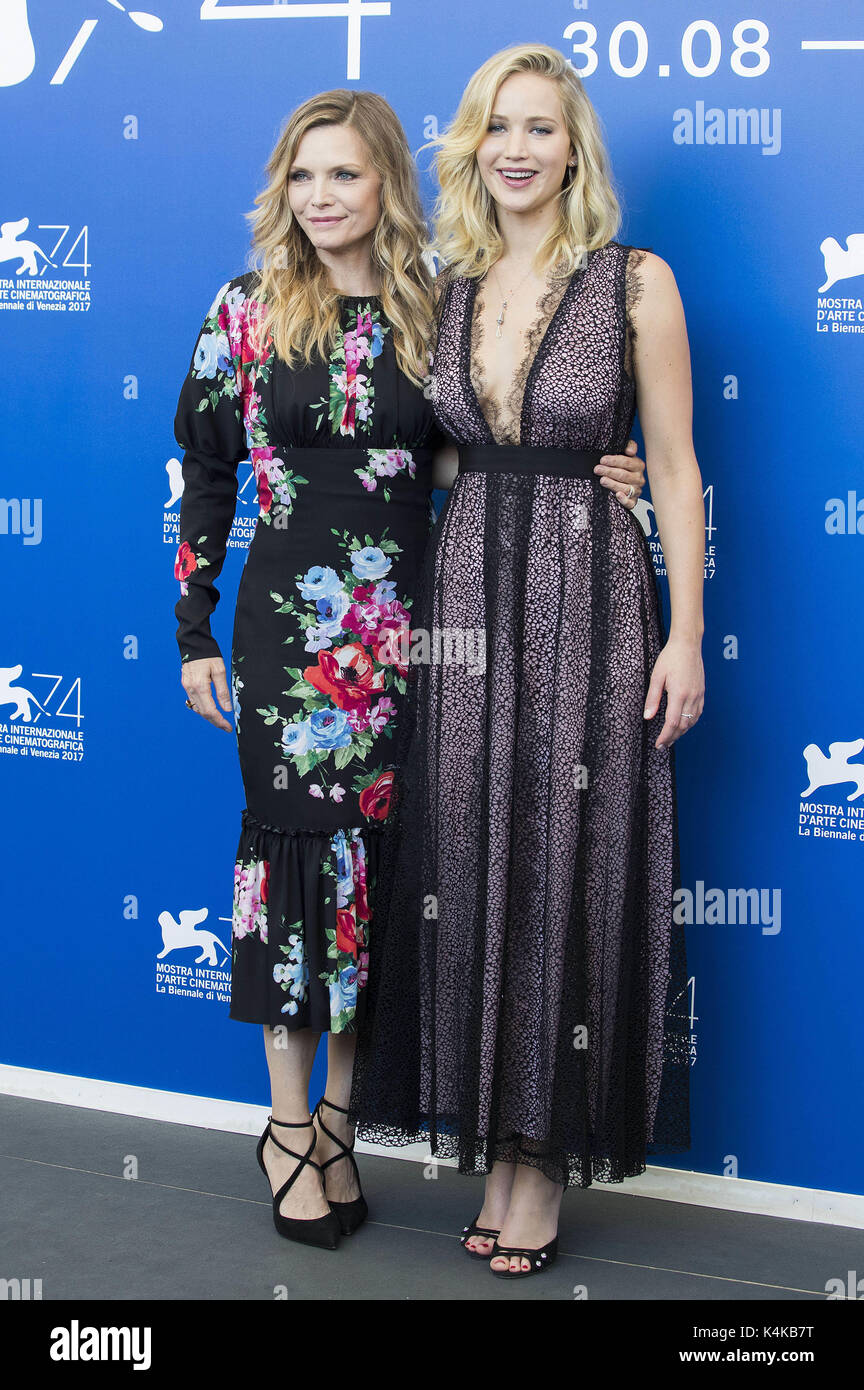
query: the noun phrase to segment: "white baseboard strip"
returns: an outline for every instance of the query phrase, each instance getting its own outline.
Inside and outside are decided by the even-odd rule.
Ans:
[[[265,1106],[140,1087],[115,1082],[0,1064],[0,1094],[227,1132],[260,1135],[269,1112]],[[864,1229],[864,1195],[828,1191],[649,1165],[645,1175],[616,1184],[597,1184],[598,1190],[748,1213]],[[387,1149],[357,1140],[356,1153],[455,1167],[455,1160],[432,1159],[426,1144]]]

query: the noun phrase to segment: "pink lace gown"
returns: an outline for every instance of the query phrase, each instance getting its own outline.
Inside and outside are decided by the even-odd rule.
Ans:
[[[479,367],[478,280],[452,278],[443,290],[433,382],[437,423],[460,448],[460,469],[427,548],[411,630],[429,632],[431,660],[412,662],[379,873],[366,1021],[360,1031],[351,1107],[361,1139],[395,1145],[424,1140],[467,1173],[487,1173],[495,1159],[530,1163],[564,1186],[617,1181],[644,1172],[647,1154],[689,1148],[689,1014],[683,929],[672,918],[679,873],[673,750],[654,748],[666,703],[650,722],[641,715],[653,665],[666,637],[652,559],[640,522],[597,482],[592,466],[604,452],[623,452],[635,415],[630,309],[639,291],[638,250],[611,241],[568,279],[553,281],[526,345],[525,364],[500,410],[488,400]],[[435,631],[451,633],[435,660]]]

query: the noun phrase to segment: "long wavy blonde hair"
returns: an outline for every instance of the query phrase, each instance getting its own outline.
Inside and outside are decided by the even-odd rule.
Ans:
[[[564,274],[572,274],[583,254],[609,242],[621,226],[621,212],[600,122],[577,73],[560,52],[544,44],[516,45],[493,55],[473,74],[466,87],[452,123],[440,138],[429,143],[438,150],[434,161],[440,192],[435,209],[434,247],[452,275],[482,277],[504,252],[493,199],[481,177],[475,155],[485,137],[498,90],[505,78],[518,73],[533,73],[550,79],[555,85],[569,137],[577,158],[577,169],[561,189],[559,215],[537,249],[535,264],[539,270],[560,265]]]
[[[376,93],[337,89],[319,94],[299,106],[288,119],[267,164],[268,185],[255,197],[256,211],[245,214],[252,226],[252,247],[246,263],[260,276],[255,297],[266,302],[267,314],[251,325],[258,342],[269,336],[278,354],[290,365],[311,364],[316,355],[326,360],[336,343],[340,329],[339,295],[329,284],[327,269],[290,209],[289,176],[301,140],[309,129],[327,125],[352,127],[364,143],[381,179],[380,216],[373,234],[372,257],[380,279],[381,308],[392,329],[398,365],[418,385],[428,377],[432,314],[432,276],[423,255],[428,246],[428,233],[419,194],[416,168],[400,121],[388,103]]]

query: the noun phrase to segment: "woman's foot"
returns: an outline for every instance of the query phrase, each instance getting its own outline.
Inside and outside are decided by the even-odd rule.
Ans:
[[[347,1117],[325,1103],[321,1108],[321,1115],[316,1114],[314,1118],[317,1141],[314,1155],[316,1162],[322,1165],[329,1159],[341,1153],[340,1147],[320,1127],[322,1121],[332,1133],[346,1145],[350,1146],[353,1140],[355,1127],[347,1121]],[[342,1160],[329,1165],[324,1172],[326,1198],[328,1202],[345,1203],[356,1200],[361,1194],[350,1159],[343,1153]]]
[[[513,1181],[509,1204],[502,1223],[481,1223],[486,1224],[500,1224],[499,1246],[534,1249],[541,1249],[552,1241],[557,1234],[558,1222],[563,1186],[548,1179],[537,1169],[525,1164],[519,1164]],[[532,1266],[524,1256],[507,1256],[495,1255],[490,1262],[490,1268],[495,1271],[527,1272]]]
[[[492,1230],[500,1229],[507,1214],[516,1169],[516,1165],[512,1163],[495,1162],[486,1180],[484,1202],[475,1225]],[[477,1235],[472,1235],[465,1242],[465,1248],[481,1255],[491,1254],[494,1242],[494,1238]]]
[[[298,1220],[311,1220],[329,1214],[330,1208],[322,1187],[321,1176],[318,1170],[307,1163],[279,1206],[280,1215]],[[298,1168],[299,1160],[283,1152],[267,1135],[262,1154],[272,1192],[276,1193]],[[312,1139],[313,1127],[311,1117],[307,1126],[283,1125],[271,1120],[271,1128],[279,1143],[299,1154],[305,1154]],[[316,1146],[309,1158],[321,1162]]]

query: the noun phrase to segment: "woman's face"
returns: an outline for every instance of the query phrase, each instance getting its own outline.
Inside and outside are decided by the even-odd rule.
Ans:
[[[367,146],[352,128],[342,125],[323,125],[307,131],[300,141],[288,177],[290,207],[301,227],[318,251],[340,256],[369,246],[380,215],[381,178],[372,166]]]
[[[504,80],[496,93],[487,131],[478,148],[476,158],[483,182],[499,206],[506,211],[516,213],[536,212],[550,204],[560,193],[569,162],[575,158],[555,85],[551,79],[532,73],[516,73]]]

